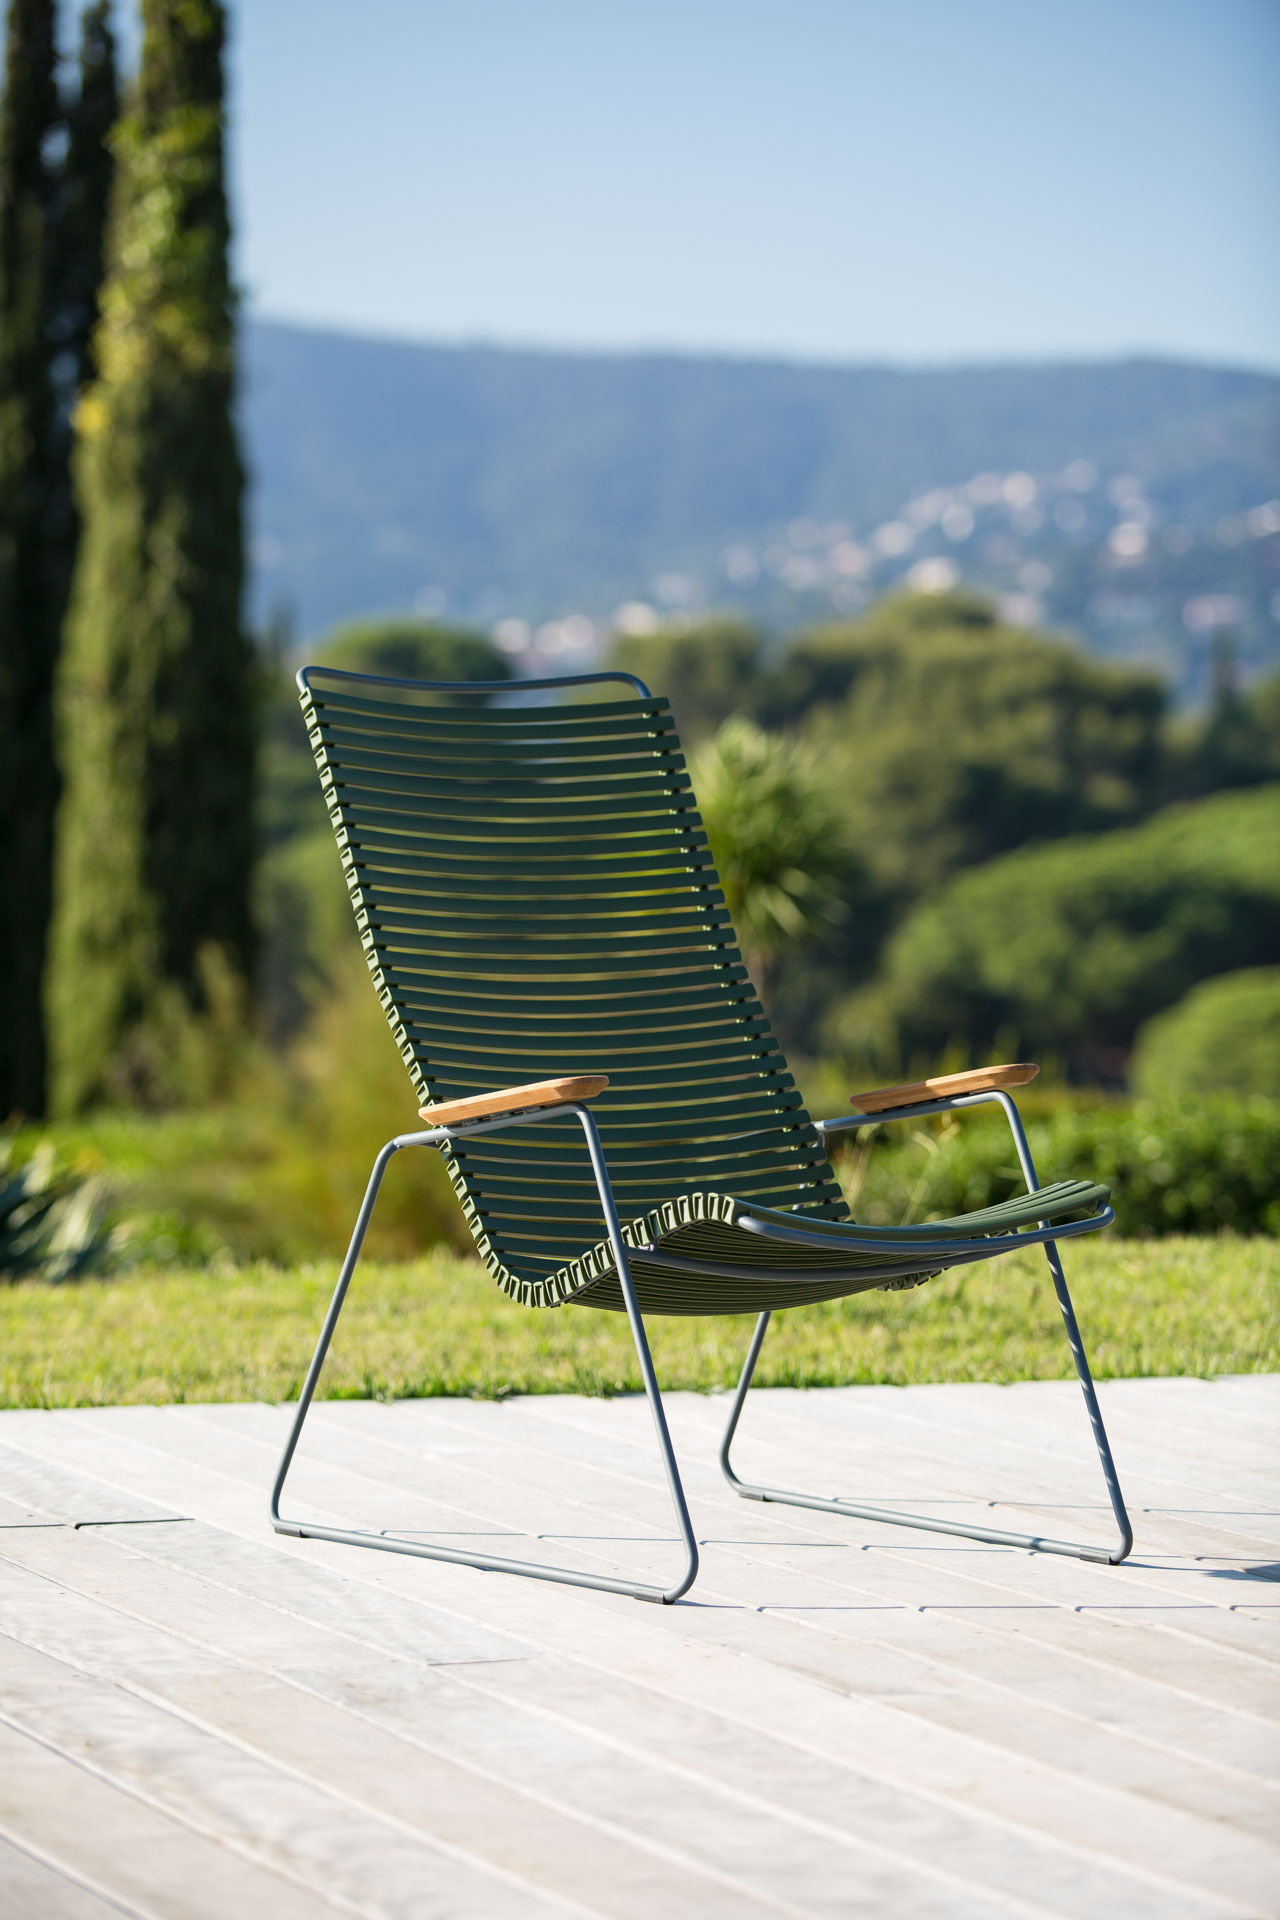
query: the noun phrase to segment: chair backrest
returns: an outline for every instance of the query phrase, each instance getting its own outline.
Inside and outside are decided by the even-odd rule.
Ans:
[[[666,699],[640,691],[558,705],[482,705],[476,688],[396,681],[309,667],[298,676],[302,700],[369,966],[414,1086],[425,1103],[576,1072],[607,1072],[611,1085],[594,1105],[622,1220],[705,1191],[847,1219],[829,1164],[741,961]],[[604,1225],[580,1130],[570,1115],[532,1127],[458,1142],[448,1164],[477,1242],[496,1277],[523,1297],[603,1238]]]

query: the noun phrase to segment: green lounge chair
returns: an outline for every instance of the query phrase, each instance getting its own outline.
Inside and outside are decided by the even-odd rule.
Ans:
[[[694,1582],[699,1557],[645,1336],[642,1314],[758,1314],[721,1451],[722,1469],[739,1495],[1116,1564],[1133,1539],[1055,1243],[1113,1222],[1107,1189],[1079,1181],[1039,1188],[1010,1087],[1036,1071],[1010,1067],[856,1097],[852,1115],[814,1123],[804,1109],[737,949],[667,702],[624,673],[521,682],[521,693],[571,688],[567,704],[486,705],[491,689],[304,668],[297,679],[371,974],[429,1124],[389,1141],[376,1160],[276,1478],[270,1520],[279,1531],[674,1602]],[[413,1145],[440,1150],[480,1254],[499,1287],[530,1308],[591,1307],[627,1313],[684,1547],[682,1574],[666,1587],[281,1517],[282,1491],[390,1157]],[[1121,1539],[1113,1549],[1012,1533],[742,1482],[728,1453],[772,1312],[872,1288],[910,1288],[946,1270],[1030,1245],[1044,1247]],[[826,1156],[827,1137],[869,1123],[970,1107],[991,1100],[1005,1110],[1029,1192],[997,1206],[929,1225],[879,1229],[852,1222]],[[585,698],[584,685],[621,682],[622,697]]]

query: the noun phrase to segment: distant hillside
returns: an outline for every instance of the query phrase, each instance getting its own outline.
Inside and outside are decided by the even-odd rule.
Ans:
[[[1280,378],[1164,362],[909,371],[656,356],[629,357],[406,345],[250,322],[245,337],[245,422],[255,486],[256,612],[287,602],[305,635],[349,614],[414,604],[485,622],[515,616],[536,624],[574,612],[605,621],[621,601],[665,607],[738,603],[777,625],[831,615],[914,570],[924,584],[957,572],[1022,601],[1024,614],[1077,626],[1099,646],[1169,655],[1226,618],[1243,632],[1246,653],[1261,665],[1280,645],[1280,507]]]

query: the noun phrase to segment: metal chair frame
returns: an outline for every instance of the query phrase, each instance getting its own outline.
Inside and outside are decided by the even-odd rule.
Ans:
[[[743,1481],[731,1466],[730,1451],[772,1315],[766,1311],[759,1316],[741,1373],[719,1455],[720,1466],[730,1485],[742,1498],[831,1512],[996,1544],[1024,1548],[1113,1565],[1121,1563],[1132,1550],[1133,1535],[1092,1377],[1054,1237],[1044,1239],[1043,1246],[1119,1535],[1117,1546],[1109,1548],[928,1517],[837,1498],[793,1492]],[[935,1100],[869,1115],[859,1114],[814,1123],[824,1136],[872,1125],[914,1119],[990,1103],[1000,1104],[1006,1116],[1028,1192],[1040,1189],[1020,1115],[1010,1096],[1001,1090]],[[1060,1227],[1055,1238],[1066,1237]]]
[[[400,1135],[387,1142],[376,1158],[330,1305],[306,1376],[271,1495],[270,1520],[276,1533],[336,1542],[617,1593],[661,1604],[674,1604],[693,1584],[700,1564],[697,1544],[630,1270],[629,1257],[596,1124],[587,1107],[572,1104]],[[636,1582],[516,1558],[402,1540],[384,1533],[339,1528],[284,1517],[279,1510],[284,1488],[358,1261],[387,1166],[397,1151],[416,1146],[444,1149],[454,1137],[526,1125],[572,1113],[583,1129],[685,1557],[682,1574],[669,1587]],[[1022,1243],[1043,1245],[1120,1538],[1114,1549],[980,1526],[743,1481],[732,1466],[730,1451],[772,1315],[767,1311],[759,1315],[738,1384],[719,1453],[720,1469],[740,1498],[816,1510],[1113,1565],[1129,1555],[1133,1536],[1096,1393],[1056,1245],[1047,1221],[1036,1232],[1019,1236]],[[1040,1188],[1019,1114],[1008,1094],[997,1091],[938,1100],[870,1115],[858,1114],[815,1123],[824,1135],[996,1102],[1004,1109],[1029,1193]],[[631,1249],[676,1268],[690,1264],[652,1249]],[[990,1257],[989,1242],[985,1253],[974,1250],[968,1261]],[[1056,1239],[1071,1234],[1071,1226],[1056,1229]]]
[[[497,1118],[396,1136],[383,1147],[376,1158],[332,1299],[306,1376],[271,1495],[270,1520],[276,1533],[365,1547],[617,1593],[662,1604],[673,1604],[691,1587],[698,1571],[698,1550],[630,1270],[628,1255],[595,1122],[587,1107],[575,1104],[526,1111]],[[582,1127],[601,1203],[641,1373],[685,1555],[684,1569],[673,1585],[662,1587],[514,1558],[401,1540],[384,1534],[328,1527],[316,1522],[285,1519],[279,1511],[284,1487],[358,1260],[385,1171],[396,1151],[417,1146],[444,1149],[455,1136],[495,1131],[568,1115],[575,1114]]]
[[[724,1267],[646,1246],[627,1249],[595,1120],[584,1104],[534,1109],[398,1135],[381,1148],[374,1164],[328,1310],[306,1376],[272,1490],[269,1519],[277,1534],[324,1540],[621,1594],[669,1605],[688,1592],[698,1572],[698,1550],[635,1290],[629,1255],[640,1255],[645,1262],[695,1274],[777,1277],[777,1268]],[[416,1146],[446,1150],[452,1140],[574,1114],[582,1128],[684,1552],[684,1567],[673,1585],[660,1586],[509,1557],[410,1541],[384,1533],[337,1528],[281,1515],[283,1492],[359,1257],[385,1172],[395,1153]],[[1108,1225],[1115,1214],[1108,1208],[1086,1220],[1053,1229],[1047,1220],[1015,1236],[1019,1245],[1043,1244],[1119,1534],[1113,1549],[972,1525],[749,1483],[733,1471],[730,1451],[771,1318],[769,1310],[760,1314],[747,1353],[720,1450],[720,1465],[731,1487],[743,1497],[1117,1565],[1131,1550],[1133,1536],[1055,1240]],[[950,1097],[870,1115],[860,1113],[814,1123],[821,1136],[995,1102],[1005,1111],[1029,1194],[1040,1190],[1018,1110],[1004,1091]],[[627,683],[646,699],[649,691],[634,675],[611,671],[507,683],[389,682],[426,691],[521,693],[607,680]],[[926,1227],[911,1240],[911,1253],[926,1258],[935,1253],[947,1268],[993,1257],[991,1240],[931,1240]],[[741,1224],[768,1239],[843,1248],[856,1246],[856,1233],[828,1237],[747,1219]],[[902,1275],[901,1256],[878,1269],[864,1265],[848,1276],[860,1282]],[[306,693],[308,668],[297,674],[300,690]],[[325,669],[342,680],[364,677]]]

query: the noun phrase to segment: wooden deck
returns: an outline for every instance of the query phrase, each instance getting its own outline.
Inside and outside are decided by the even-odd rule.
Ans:
[[[270,1534],[264,1502],[287,1414],[256,1405],[0,1414],[0,1912],[19,1920],[105,1920],[109,1914],[281,1920],[336,1914],[488,1920],[559,1915],[758,1920],[775,1915],[973,1920],[1004,1914],[1105,1920],[1219,1920],[1280,1914],[1280,1595],[1277,1536],[1280,1377],[1111,1383],[1101,1390],[1139,1544],[1119,1570],[733,1499],[713,1471],[724,1400],[675,1395],[668,1404],[705,1558],[693,1595],[674,1609]],[[288,1505],[334,1522],[424,1532],[657,1577],[677,1561],[643,1401],[548,1398],[506,1402],[329,1403],[318,1407]],[[760,1391],[747,1410],[741,1468],[790,1485],[1105,1538],[1109,1520],[1074,1386]]]

